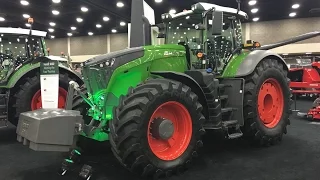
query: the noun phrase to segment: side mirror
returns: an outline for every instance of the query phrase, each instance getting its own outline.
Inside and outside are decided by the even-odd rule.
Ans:
[[[223,25],[223,12],[218,11],[214,11],[212,14],[212,21],[211,23],[209,19],[209,24],[212,24],[212,35],[217,36],[218,36],[222,35]]]
[[[157,38],[165,38],[166,36],[166,34],[160,32],[159,34],[158,32]]]
[[[198,30],[205,30],[206,29],[205,25],[200,23],[200,24],[195,25],[195,29]]]
[[[158,28],[160,32],[165,30],[166,26],[164,23],[160,23],[156,25]]]

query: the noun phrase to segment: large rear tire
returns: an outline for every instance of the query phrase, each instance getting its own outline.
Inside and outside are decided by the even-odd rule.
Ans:
[[[287,77],[287,72],[281,63],[274,59],[265,59],[260,62],[252,74],[246,77],[244,104],[244,119],[245,117],[244,135],[251,141],[256,144],[263,145],[270,145],[282,140],[282,135],[288,133],[286,128],[290,123],[289,117],[291,113],[291,92],[289,86],[290,81]]]
[[[156,178],[170,176],[172,173],[184,171],[191,163],[197,155],[198,148],[202,146],[201,136],[204,132],[202,125],[205,119],[201,112],[202,107],[198,100],[197,95],[191,91],[191,88],[178,82],[165,79],[150,80],[134,89],[130,90],[127,96],[121,98],[119,106],[115,109],[114,116],[114,120],[110,121],[110,141],[113,153],[122,164],[131,171],[143,177],[152,177]]]
[[[9,120],[13,125],[17,126],[19,119],[20,113],[21,113],[34,110],[41,108],[42,103],[41,102],[41,94],[40,81],[40,77],[39,73],[38,73],[31,77],[24,77],[24,79],[22,79],[23,84],[16,88],[18,88],[19,89],[14,89],[16,93],[12,95],[10,101],[10,105],[14,107],[13,108],[9,108]],[[61,73],[60,75],[59,73],[59,100],[58,104],[59,108],[64,108],[69,84],[69,82],[73,80],[68,76],[68,74]]]

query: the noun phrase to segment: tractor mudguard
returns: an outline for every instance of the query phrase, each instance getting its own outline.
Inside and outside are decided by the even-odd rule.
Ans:
[[[286,63],[282,57],[277,54],[276,54],[271,51],[259,50],[255,50],[250,53],[247,56],[241,63],[239,66],[235,75],[237,77],[242,77],[246,76],[250,74],[254,71],[256,67],[263,59],[267,58],[271,58],[279,60],[284,66],[285,69],[288,70],[288,67]]]
[[[186,74],[177,72],[167,71],[154,71],[150,73],[158,76],[176,81],[181,82],[191,88],[191,89],[198,97],[200,102],[204,109],[203,111],[205,116],[208,111],[207,108],[207,101],[204,93],[201,87],[197,81],[196,81],[190,76]]]
[[[39,69],[38,71],[40,72],[40,63],[35,63],[37,64],[27,64],[18,69],[14,74],[12,74],[6,87],[6,88],[10,88],[14,87],[17,82],[24,76],[28,73],[35,70]],[[81,82],[81,75],[80,75],[75,72],[71,70],[67,67],[61,64],[59,64],[59,71],[66,71],[73,75],[74,77],[78,79],[79,82]]]

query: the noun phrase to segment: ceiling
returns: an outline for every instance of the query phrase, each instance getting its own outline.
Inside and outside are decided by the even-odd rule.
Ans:
[[[23,17],[23,13],[33,17],[35,22],[33,28],[39,30],[48,31],[48,37],[52,38],[67,37],[69,32],[74,36],[82,36],[115,33],[127,32],[127,24],[130,20],[130,14],[131,2],[136,0],[61,0],[59,4],[52,1],[60,1],[58,0],[26,0],[28,5],[21,5],[24,3],[19,0],[0,0],[0,27],[6,26],[26,28],[27,19]],[[266,21],[293,18],[320,17],[320,0],[256,0],[256,5],[249,5],[249,0],[241,0],[241,9],[249,14],[249,21],[255,20],[260,21]],[[161,23],[160,15],[173,9],[179,12],[185,9],[190,9],[191,5],[200,2],[207,2],[230,7],[237,8],[236,0],[163,0],[159,3],[155,2],[160,0],[144,0],[155,10],[156,16],[156,23]],[[295,3],[301,5],[296,9],[291,8]],[[120,1],[123,3],[124,7],[118,7],[117,4]],[[259,9],[255,14],[250,11],[255,8]],[[296,16],[290,18],[289,14],[295,12]],[[80,10],[83,7],[87,8],[87,13]],[[53,14],[53,10],[59,11],[58,15]],[[49,22],[54,22],[56,26],[50,26]],[[314,9],[315,13],[310,13],[310,9]],[[78,23],[77,18],[81,18],[82,21]],[[74,26],[76,29],[70,29]]]

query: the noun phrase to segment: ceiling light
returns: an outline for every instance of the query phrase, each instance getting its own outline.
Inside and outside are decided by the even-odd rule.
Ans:
[[[67,33],[68,36],[72,36],[72,33]]]
[[[25,0],[21,0],[20,3],[25,6],[29,5],[29,2]]]
[[[290,55],[286,53],[282,55],[286,56],[288,55]]]
[[[47,30],[50,32],[54,32],[54,29],[50,28]]]
[[[190,16],[187,16],[186,19],[190,19]]]
[[[124,5],[124,3],[120,2],[118,2],[117,5],[117,7],[123,7]]]
[[[295,4],[293,5],[292,6],[293,9],[297,9],[301,6],[299,4]]]
[[[93,32],[88,32],[88,35],[91,36],[93,35]]]
[[[175,9],[171,9],[169,12],[169,14],[175,14],[176,12],[176,10]]]
[[[72,25],[71,30],[76,30],[77,28],[73,26]]]
[[[312,54],[313,53],[309,52],[308,53],[304,53],[308,55]]]
[[[62,1],[60,0],[52,0],[53,3],[60,3]]]
[[[1,17],[0,18],[0,22],[5,21],[5,18]]]
[[[81,18],[76,18],[76,21],[80,23],[81,22],[83,22],[83,19]]]
[[[163,1],[161,0],[155,0],[156,3],[161,3]]]
[[[120,26],[125,26],[127,24],[124,22],[120,22]]]
[[[97,29],[98,28],[101,28],[103,26],[100,24],[96,24]]]
[[[251,6],[255,5],[257,2],[256,0],[251,0],[251,2],[250,0],[248,4]]]
[[[294,12],[292,13],[290,13],[289,16],[291,17],[295,17],[296,15],[296,13]]]
[[[87,12],[88,10],[88,8],[86,7],[81,7],[81,11],[83,12]]]
[[[112,33],[116,33],[118,31],[116,29],[112,29]]]
[[[52,10],[53,15],[59,15],[60,13],[60,12],[56,10]]]
[[[258,12],[258,8],[255,8],[250,11],[253,13],[257,13]]]
[[[255,18],[253,18],[253,22],[254,20],[255,22],[260,20],[259,19],[258,17]]]
[[[26,18],[30,18],[30,15],[26,14],[23,14],[23,17]]]
[[[103,17],[103,21],[109,21],[111,19],[109,17],[105,16]]]
[[[52,35],[50,36],[52,40],[53,39],[56,37]]]
[[[31,24],[27,23],[24,25],[27,27],[31,27]]]
[[[56,24],[57,23],[51,22],[50,21],[49,25],[54,27]]]

